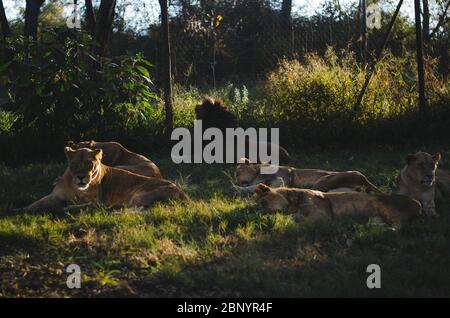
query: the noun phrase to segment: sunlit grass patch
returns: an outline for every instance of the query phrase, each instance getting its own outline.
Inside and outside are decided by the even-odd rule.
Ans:
[[[175,165],[158,158],[166,178],[183,180],[189,199],[184,202],[159,203],[150,208],[109,210],[104,208],[76,213],[17,214],[8,208],[26,204],[48,192],[55,177],[65,169],[63,165],[31,165],[21,168],[0,167],[0,255],[0,291],[1,295],[68,296],[253,296],[410,296],[449,295],[450,278],[447,272],[450,262],[450,218],[448,201],[439,206],[441,216],[438,220],[421,218],[396,231],[363,216],[352,216],[310,223],[298,217],[281,213],[268,213],[256,207],[252,196],[236,193],[230,186],[227,174],[233,173],[233,166]],[[376,155],[372,152],[352,153],[348,151],[293,155],[295,167],[341,170],[361,170],[382,189],[392,190],[392,179],[407,152],[391,151]],[[383,289],[375,293],[365,288],[366,266],[372,263],[380,264],[383,272]],[[68,290],[65,284],[66,276],[65,268],[70,264],[77,264],[81,266],[83,284],[81,290]],[[14,175],[24,178],[16,182]],[[28,179],[39,180],[26,183]]]

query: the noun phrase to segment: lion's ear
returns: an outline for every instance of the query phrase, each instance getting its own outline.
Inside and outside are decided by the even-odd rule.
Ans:
[[[67,155],[69,155],[75,152],[76,151],[72,149],[72,148],[68,146],[64,148],[64,153]]]
[[[441,155],[438,151],[437,153],[435,153],[432,157],[436,164],[441,160]]]
[[[250,163],[249,159],[245,158],[240,158],[239,163],[237,164],[242,164],[249,165]]]
[[[406,157],[406,163],[409,165],[413,163],[417,158],[415,154],[408,154]]]
[[[96,144],[94,140],[90,140],[88,143],[88,147],[92,148],[95,147],[95,143]]]
[[[93,155],[95,158],[96,159],[100,161],[102,160],[103,154],[103,150],[101,149],[95,149],[97,150],[93,150]]]
[[[255,192],[258,195],[260,195],[268,193],[271,191],[271,188],[268,186],[262,183],[261,183],[256,187]]]

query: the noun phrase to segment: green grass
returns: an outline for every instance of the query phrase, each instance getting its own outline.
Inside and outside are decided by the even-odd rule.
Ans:
[[[265,213],[254,207],[251,199],[233,192],[229,178],[235,168],[230,165],[174,165],[163,155],[150,155],[161,167],[163,174],[170,179],[177,179],[185,188],[191,199],[183,204],[159,204],[148,210],[127,209],[116,211],[100,210],[75,214],[14,214],[11,208],[24,206],[50,191],[53,179],[63,172],[65,164],[35,164],[14,168],[0,166],[0,297],[31,296],[130,296],[137,297],[200,296],[313,297],[317,296],[332,297],[450,296],[450,217],[448,201],[439,207],[440,219],[421,219],[396,232],[376,224],[364,217],[354,217],[311,224],[299,223],[289,216]],[[386,191],[392,189],[395,177],[408,151],[382,148],[372,151],[356,152],[344,151],[294,155],[296,167],[340,170],[355,169],[362,171]],[[366,266],[373,263],[380,264],[382,273],[382,289],[370,291],[366,286]],[[72,263],[80,264],[83,275],[81,289],[67,289],[65,268]]]

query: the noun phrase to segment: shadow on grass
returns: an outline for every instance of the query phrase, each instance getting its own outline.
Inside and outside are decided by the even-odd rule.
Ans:
[[[16,252],[19,250],[38,250],[44,246],[44,242],[41,240],[31,235],[20,233],[9,233],[1,232],[0,235],[1,248],[0,251],[0,256],[5,255],[11,254]]]
[[[274,224],[267,224],[266,231],[250,240],[240,239],[233,248],[213,255],[208,255],[199,260],[168,266],[164,270],[130,282],[139,296],[200,297],[396,297],[448,297],[450,293],[450,276],[446,270],[450,265],[450,216],[447,212],[440,220],[422,218],[415,221],[398,231],[394,231],[369,221],[367,218],[357,216],[311,224],[303,223],[288,223],[283,229],[275,228]],[[268,215],[244,208],[235,210],[220,218],[229,220],[230,232],[253,221],[260,220]],[[377,264],[381,266],[382,274],[382,289],[369,289],[365,283],[368,277],[367,268],[368,264]]]

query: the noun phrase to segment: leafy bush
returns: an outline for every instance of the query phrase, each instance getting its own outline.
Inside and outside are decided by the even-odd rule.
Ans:
[[[196,87],[184,87],[176,84],[174,91],[174,110],[175,126],[190,127],[195,117],[194,106],[202,95],[206,94],[223,99],[226,105],[238,118],[241,125],[245,127],[279,127],[281,131],[281,140],[285,147],[318,145],[322,148],[332,148],[342,146],[357,146],[384,143],[392,144],[421,143],[422,130],[418,129],[421,119],[418,115],[418,104],[417,75],[415,55],[408,55],[398,58],[387,52],[378,64],[363,99],[359,112],[354,112],[354,103],[366,77],[366,71],[349,51],[336,52],[329,48],[323,57],[311,53],[300,60],[282,60],[277,68],[270,73],[263,85],[254,85],[249,88],[230,83],[215,89],[203,91]],[[442,137],[448,135],[450,122],[450,91],[446,81],[437,71],[437,62],[429,59],[426,66],[426,89],[431,118],[431,137]]]
[[[38,44],[22,37],[13,40],[9,45],[10,59],[0,67],[4,74],[8,75],[9,81],[7,85],[9,101],[1,107],[17,117],[11,128],[21,141],[32,141],[37,147],[37,136],[46,143],[53,143],[53,147],[64,144],[67,140],[76,140],[93,137],[100,138],[126,136],[146,121],[155,110],[154,102],[157,97],[149,71],[152,65],[140,55],[118,57],[113,59],[103,58],[92,53],[92,43],[88,35],[82,32],[68,29],[55,29],[45,34],[45,42]]]
[[[400,59],[387,53],[378,64],[358,112],[354,112],[354,106],[357,95],[363,84],[366,72],[349,52],[344,51],[339,54],[329,48],[324,58],[314,54],[306,55],[304,61],[294,60],[283,60],[277,69],[270,73],[265,86],[266,98],[256,109],[263,109],[263,115],[255,116],[261,119],[265,125],[284,127],[284,135],[297,142],[302,136],[306,144],[312,138],[322,144],[329,143],[343,144],[347,136],[352,144],[355,140],[366,143],[370,138],[376,141],[381,141],[385,138],[390,140],[395,135],[401,139],[405,139],[405,133],[411,133],[417,126],[410,127],[418,110],[415,63],[412,55]],[[449,96],[449,90],[446,82],[437,75],[431,60],[427,69],[427,87],[428,99],[431,105],[442,103],[442,99]],[[443,120],[441,117],[433,120]]]

